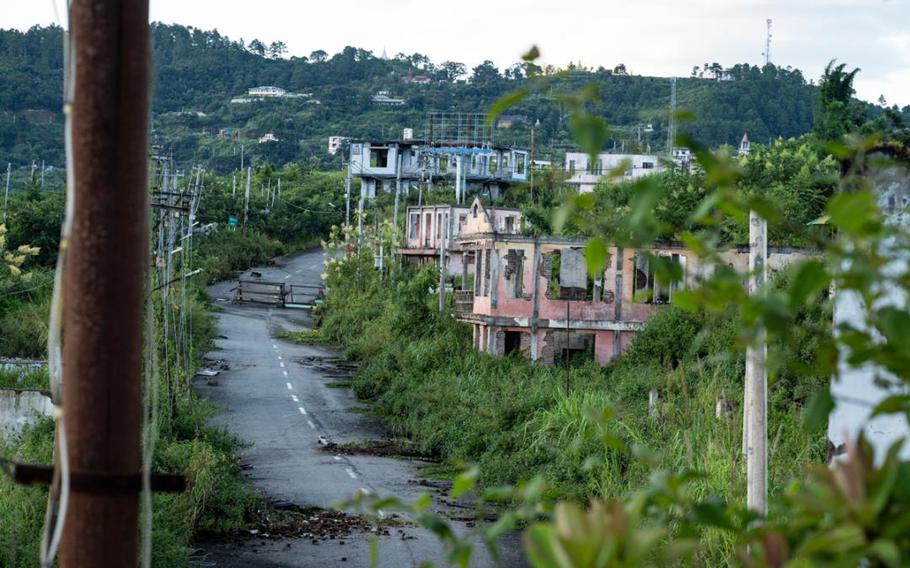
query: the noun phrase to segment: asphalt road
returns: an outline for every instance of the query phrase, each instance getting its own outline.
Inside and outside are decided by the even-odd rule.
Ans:
[[[212,286],[209,293],[222,310],[216,313],[221,338],[208,358],[223,360],[229,368],[213,379],[196,377],[195,388],[221,410],[214,421],[251,444],[241,455],[253,486],[273,499],[303,505],[329,508],[363,490],[382,496],[392,496],[413,502],[426,488],[414,482],[420,478],[418,461],[361,455],[334,455],[321,450],[320,440],[339,443],[381,439],[385,433],[380,421],[352,410],[362,406],[349,388],[331,388],[325,385],[338,380],[338,370],[331,366],[338,353],[327,347],[315,345],[297,345],[274,337],[278,332],[310,329],[312,322],[308,311],[231,303],[235,282],[224,282]],[[309,539],[262,539],[238,543],[205,543],[199,564],[226,567],[370,566],[370,533],[358,532],[336,541],[313,541]],[[431,562],[436,566],[447,566],[447,551],[435,536],[415,525],[391,529],[389,535],[379,537],[379,565],[385,567],[409,567]],[[299,255],[277,259],[275,266],[255,268],[265,281],[285,281],[298,284],[319,284],[323,251],[313,251]],[[502,566],[524,566],[518,535],[508,535],[501,544]],[[478,542],[471,566],[483,567],[496,565],[482,545]],[[467,530],[461,522],[455,522],[456,530]]]

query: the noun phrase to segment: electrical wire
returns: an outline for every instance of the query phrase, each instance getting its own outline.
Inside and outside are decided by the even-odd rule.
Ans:
[[[54,475],[50,489],[40,543],[39,557],[41,568],[50,568],[54,563],[62,536],[68,505],[70,490],[70,474],[64,410],[59,406],[62,402],[62,372],[63,362],[62,345],[63,275],[66,263],[74,209],[75,172],[73,162],[72,119],[76,69],[75,40],[71,30],[64,33],[65,74],[64,78],[63,109],[65,120],[64,136],[66,163],[65,211],[54,278],[54,284],[49,321],[47,350],[50,384],[53,398],[58,405],[54,412],[57,425],[55,438],[57,454],[54,464]],[[71,2],[67,2],[68,14],[71,8]]]

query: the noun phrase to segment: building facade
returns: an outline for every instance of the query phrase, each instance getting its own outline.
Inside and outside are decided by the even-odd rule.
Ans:
[[[663,171],[665,167],[656,155],[600,153],[596,160],[592,162],[588,153],[581,152],[566,152],[564,168],[571,176],[565,183],[573,187],[580,193],[590,193],[602,178],[623,165],[626,168],[622,176],[616,179],[620,181],[631,180]]]
[[[469,234],[487,234],[518,235],[522,229],[522,217],[519,209],[484,206],[478,197],[468,206],[455,206],[447,204],[440,204],[408,207],[406,215],[406,232],[403,245],[397,252],[407,261],[415,265],[429,263],[437,265],[442,260],[448,275],[464,279],[471,269],[464,262],[463,252],[459,238]]]
[[[609,264],[596,280],[589,276],[584,258],[586,240],[477,233],[465,233],[458,239],[465,268],[473,278],[472,285],[456,293],[456,312],[459,319],[473,325],[474,349],[497,356],[519,353],[526,358],[550,365],[577,358],[590,359],[603,366],[628,348],[638,330],[662,307],[670,304],[676,291],[691,285],[707,275],[708,267],[700,266],[697,256],[678,243],[661,243],[647,249],[635,250],[609,247]],[[684,277],[682,282],[664,286],[657,282],[647,254],[666,257],[680,266]],[[769,267],[772,272],[807,254],[799,249],[769,247]],[[735,269],[745,272],[748,261],[747,246],[722,252],[723,259]],[[467,274],[462,282],[471,280]]]
[[[374,198],[380,191],[391,192],[400,184],[400,191],[406,192],[421,185],[430,186],[447,181],[463,180],[464,195],[474,194],[491,199],[498,198],[507,187],[514,183],[528,181],[528,151],[506,147],[439,147],[422,140],[354,140],[350,142],[349,171],[351,176],[361,178],[361,190],[366,198]]]

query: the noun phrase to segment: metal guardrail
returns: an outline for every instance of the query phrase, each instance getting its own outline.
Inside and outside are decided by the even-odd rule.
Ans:
[[[240,279],[235,290],[234,301],[242,303],[256,303],[270,305],[278,307],[310,307],[324,297],[323,287],[319,285],[296,284],[285,282],[273,282],[256,279]]]

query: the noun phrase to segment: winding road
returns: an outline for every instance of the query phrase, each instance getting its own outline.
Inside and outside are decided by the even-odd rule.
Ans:
[[[322,450],[323,442],[345,443],[381,439],[386,434],[380,421],[356,410],[362,407],[350,389],[326,386],[339,378],[332,362],[340,355],[330,348],[318,345],[299,345],[275,337],[279,332],[311,329],[310,311],[231,303],[235,281],[215,284],[208,290],[220,310],[216,313],[220,338],[208,358],[224,360],[228,368],[213,379],[197,378],[194,388],[220,409],[215,421],[251,445],[242,452],[242,461],[250,467],[245,471],[254,488],[271,498],[299,505],[328,508],[362,491],[412,502],[427,488],[415,482],[420,478],[419,462],[366,455],[333,455]],[[206,543],[204,565],[229,567],[370,566],[370,532],[353,533],[341,540],[261,539],[240,543]],[[446,550],[435,536],[418,526],[405,526],[378,537],[380,567],[415,567],[431,561],[435,566],[448,566]],[[294,256],[279,258],[273,266],[255,268],[264,281],[286,281],[297,284],[319,284],[324,252],[313,251]],[[518,534],[508,535],[501,544],[502,566],[524,566]],[[482,544],[477,543],[471,566],[483,567],[496,565]],[[464,523],[454,522],[456,530],[465,530]]]

